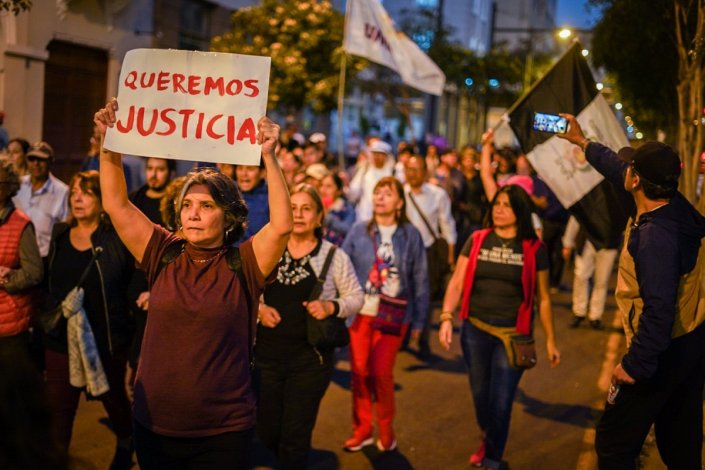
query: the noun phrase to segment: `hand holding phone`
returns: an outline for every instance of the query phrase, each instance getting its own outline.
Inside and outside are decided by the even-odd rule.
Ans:
[[[534,115],[533,128],[535,131],[561,134],[566,134],[568,127],[567,119],[558,115],[545,113],[535,112]]]

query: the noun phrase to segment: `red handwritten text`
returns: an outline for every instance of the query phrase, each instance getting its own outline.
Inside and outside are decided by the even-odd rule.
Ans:
[[[115,127],[118,132],[125,134],[136,131],[140,136],[148,136],[154,134],[160,136],[169,136],[178,133],[184,139],[201,139],[205,137],[215,140],[225,139],[228,144],[232,145],[236,142],[249,141],[251,145],[256,143],[256,127],[252,118],[246,118],[238,127],[234,116],[221,114],[207,115],[194,109],[179,109],[171,108],[147,110],[143,107],[130,106],[125,121],[118,120]],[[195,121],[195,125],[190,126],[193,122],[192,117]]]
[[[227,80],[223,77],[217,77],[194,75],[187,75],[162,71],[158,72],[143,72],[131,71],[125,76],[124,85],[132,90],[143,89],[154,89],[158,91],[169,91],[175,93],[194,95],[203,95],[208,96],[212,94],[235,96],[242,94],[246,97],[255,97],[259,95],[258,80],[251,79],[247,80],[233,79]]]

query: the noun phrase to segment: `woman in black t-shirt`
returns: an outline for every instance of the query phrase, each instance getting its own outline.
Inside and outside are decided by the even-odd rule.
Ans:
[[[532,203],[526,192],[519,186],[509,185],[503,187],[495,194],[488,217],[488,228],[474,233],[461,252],[444,298],[438,339],[447,350],[452,342],[453,313],[463,295],[461,318],[461,345],[468,370],[474,400],[476,417],[482,433],[480,448],[469,459],[470,465],[499,468],[508,436],[512,402],[524,369],[512,367],[503,342],[484,328],[516,326],[517,333],[530,335],[534,300],[538,305],[540,319],[546,333],[546,347],[551,368],[560,363],[560,355],[555,343],[548,279],[548,261],[545,248],[537,238],[531,222]]]
[[[320,403],[331,379],[334,362],[334,351],[315,348],[307,342],[307,315],[322,319],[331,316],[347,317],[358,312],[363,303],[363,293],[348,255],[342,250],[335,250],[318,299],[308,301],[331,249],[335,249],[333,244],[322,239],[322,227],[324,211],[322,200],[314,188],[307,184],[300,184],[291,194],[294,228],[278,267],[275,280],[264,289],[264,301],[259,308],[255,362],[259,385],[256,432],[259,438],[278,458],[281,469],[306,469],[312,433]]]
[[[108,414],[112,428],[117,436],[117,449],[110,469],[126,469],[132,467],[132,418],[124,381],[128,347],[132,339],[126,291],[134,269],[134,260],[120,240],[103,209],[98,172],[91,170],[75,174],[69,184],[69,199],[70,217],[68,223],[58,223],[53,228],[48,260],[46,285],[49,301],[52,305],[62,301],[77,286],[84,271],[89,270],[81,287],[84,292],[82,306],[94,337],[98,355],[110,389],[96,397],[101,400]],[[67,450],[70,443],[74,419],[83,387],[74,384],[85,381],[87,393],[95,393],[93,382],[102,383],[100,378],[91,380],[91,375],[77,373],[85,368],[75,367],[80,360],[75,352],[78,345],[68,339],[67,320],[61,316],[56,328],[44,335],[45,355],[45,375],[49,401],[53,411],[56,430],[60,442]],[[88,351],[84,360],[95,357]],[[106,387],[94,387],[100,391]]]

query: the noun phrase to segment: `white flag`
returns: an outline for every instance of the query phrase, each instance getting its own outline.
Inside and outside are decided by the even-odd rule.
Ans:
[[[425,92],[436,95],[442,95],[445,83],[445,75],[435,63],[412,41],[404,34],[395,30],[393,22],[386,11],[378,0],[348,0],[344,42],[344,50],[351,54],[362,56],[370,60],[388,67],[398,72],[404,83]]]

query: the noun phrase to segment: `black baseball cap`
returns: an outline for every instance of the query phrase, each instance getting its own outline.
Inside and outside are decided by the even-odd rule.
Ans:
[[[681,171],[682,164],[680,159],[674,149],[668,145],[660,142],[653,141],[649,141],[637,148],[629,147],[625,147],[619,150],[618,155],[620,159],[629,163],[638,174],[643,178],[656,185],[666,188],[677,189]]]

